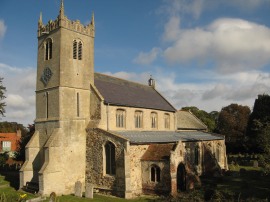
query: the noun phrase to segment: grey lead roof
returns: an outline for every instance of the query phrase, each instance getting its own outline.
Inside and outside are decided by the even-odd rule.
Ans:
[[[94,78],[94,83],[96,87],[105,100],[105,103],[108,104],[120,106],[125,106],[143,108],[160,110],[174,112],[176,111],[174,107],[164,98],[152,87],[129,81],[98,73],[95,73]]]
[[[224,138],[223,136],[216,134],[209,133],[200,131],[109,131],[111,132],[118,135],[122,136],[127,139],[132,143],[142,144],[143,143],[167,143],[181,141],[185,142],[194,141],[200,141],[219,140],[223,140]]]

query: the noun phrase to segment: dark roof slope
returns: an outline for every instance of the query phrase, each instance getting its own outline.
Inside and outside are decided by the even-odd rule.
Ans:
[[[152,87],[129,81],[102,74],[96,72],[94,78],[94,83],[96,87],[101,94],[104,98],[106,104],[108,103],[113,105],[124,106],[143,108],[154,109],[175,112],[175,108]]]
[[[170,154],[173,149],[175,145],[176,144],[172,144],[168,143],[170,144],[153,144],[149,145],[148,149],[146,151],[140,160],[151,161],[168,160],[170,156]]]

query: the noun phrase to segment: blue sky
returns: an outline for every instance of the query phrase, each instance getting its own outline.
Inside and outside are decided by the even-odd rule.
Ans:
[[[201,109],[208,111],[218,110],[232,103],[236,103],[252,107],[257,94],[270,93],[270,0],[112,0],[90,0],[84,1],[64,0],[65,12],[69,19],[74,20],[78,19],[85,24],[90,22],[92,12],[95,13],[96,34],[95,43],[95,71],[104,73],[146,84],[150,74],[156,81],[158,90],[178,109],[182,107],[194,105]],[[6,97],[6,116],[1,121],[16,121],[24,124],[33,123],[35,116],[35,89],[37,49],[37,23],[41,11],[44,23],[56,18],[59,12],[60,0],[0,0],[0,76],[4,78],[4,84],[7,88]]]

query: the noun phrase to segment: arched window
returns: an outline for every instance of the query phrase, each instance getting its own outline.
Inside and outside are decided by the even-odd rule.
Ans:
[[[50,38],[48,38],[45,43],[45,60],[50,60],[52,57],[52,39]]]
[[[160,168],[156,165],[152,165],[151,168],[151,174],[150,172],[151,177],[150,175],[151,179],[149,179],[153,182],[160,182],[160,173],[161,175]]]
[[[73,59],[75,59],[82,60],[83,50],[82,51],[83,47],[82,42],[78,40],[74,40],[73,43]]]
[[[152,112],[151,115],[151,128],[157,128],[157,113],[156,112]]]
[[[170,127],[170,115],[166,113],[165,115],[164,113],[164,125],[166,129],[169,129]]]
[[[142,128],[143,122],[143,112],[141,111],[135,111],[135,128]]]
[[[106,174],[113,175],[115,175],[116,171],[115,154],[115,147],[113,143],[109,142],[107,142],[105,146],[105,152],[106,164],[105,168],[106,166]]]
[[[117,109],[116,112],[116,127],[123,128],[125,127],[125,118],[126,120],[125,110],[121,109]]]
[[[195,165],[199,165],[200,157],[200,152],[198,144],[196,147],[195,145],[194,154],[194,163]]]

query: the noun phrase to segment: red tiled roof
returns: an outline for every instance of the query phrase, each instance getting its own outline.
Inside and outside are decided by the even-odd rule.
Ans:
[[[170,153],[173,149],[175,145],[176,144],[151,144],[146,151],[142,157],[141,160],[148,161],[153,161],[168,160],[170,156]]]

